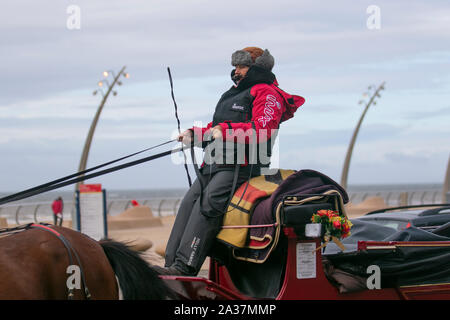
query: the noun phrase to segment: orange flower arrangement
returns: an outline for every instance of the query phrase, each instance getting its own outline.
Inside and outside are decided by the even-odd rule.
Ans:
[[[346,217],[340,216],[338,211],[326,210],[318,210],[317,213],[312,216],[311,221],[314,223],[320,223],[324,226],[325,230],[324,240],[326,245],[331,238],[343,251],[345,249],[338,239],[347,237],[350,235],[350,231],[352,224]]]

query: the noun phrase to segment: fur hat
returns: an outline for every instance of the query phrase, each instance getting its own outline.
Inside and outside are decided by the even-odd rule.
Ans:
[[[274,58],[267,49],[263,50],[257,47],[248,47],[237,51],[232,54],[231,64],[234,66],[241,65],[249,66],[256,65],[265,69],[271,71],[274,65]]]

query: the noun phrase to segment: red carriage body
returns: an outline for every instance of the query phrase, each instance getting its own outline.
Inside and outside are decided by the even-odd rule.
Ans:
[[[239,300],[265,299],[270,300],[402,300],[417,299],[424,300],[428,299],[437,300],[450,299],[450,288],[449,273],[442,277],[435,277],[431,280],[417,281],[413,279],[409,281],[407,271],[403,276],[406,282],[385,287],[369,289],[369,286],[344,292],[326,269],[325,264],[329,260],[329,256],[323,254],[322,249],[318,249],[323,243],[323,238],[319,236],[314,238],[305,236],[304,226],[292,225],[284,222],[290,220],[283,217],[280,224],[281,229],[280,240],[277,247],[281,250],[282,254],[273,253],[275,261],[264,262],[275,266],[278,262],[280,273],[276,272],[277,268],[271,268],[265,273],[262,265],[250,262],[224,263],[222,259],[211,258],[208,278],[196,277],[162,276],[165,280],[172,280],[183,286],[186,299]],[[398,250],[430,250],[444,255],[450,250],[450,241],[358,241],[356,249],[351,255],[353,259],[362,256],[399,254]],[[273,276],[276,289],[271,294],[261,295],[257,288],[265,281],[270,282]],[[259,274],[259,282],[252,290],[248,290],[249,284],[241,280],[252,276],[253,270]],[[428,252],[424,255],[418,255],[418,260],[411,260],[416,268],[431,263],[425,257]],[[330,203],[338,203],[326,196],[324,201]],[[366,274],[367,278],[357,278],[366,281],[371,274]],[[344,273],[351,280],[352,274]],[[441,259],[439,254],[434,261]],[[338,211],[343,209],[337,205]],[[308,268],[306,276],[304,268]],[[426,266],[423,272],[428,270]]]
[[[408,300],[413,299],[428,300],[437,300],[450,299],[450,283],[405,286],[393,288],[369,289],[363,291],[348,293],[340,293],[338,288],[332,284],[327,278],[322,267],[322,256],[319,250],[315,256],[316,277],[309,279],[297,279],[297,258],[296,244],[301,243],[312,243],[318,247],[321,243],[320,239],[310,240],[298,240],[296,235],[288,228],[288,252],[283,282],[276,300]],[[245,295],[236,288],[226,266],[221,266],[213,258],[210,263],[209,278],[199,277],[162,276],[165,280],[181,281],[187,293],[186,299],[239,300],[252,300],[257,298]],[[398,245],[406,245],[402,242],[365,242],[361,244],[369,247],[376,244],[378,250],[382,247],[391,248]],[[408,242],[407,245],[421,245],[450,246],[450,243]]]

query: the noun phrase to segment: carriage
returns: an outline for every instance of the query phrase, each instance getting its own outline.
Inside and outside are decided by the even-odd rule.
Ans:
[[[206,300],[252,300],[257,299],[274,300],[390,300],[431,299],[435,300],[450,299],[450,271],[448,267],[450,262],[450,222],[431,228],[409,227],[400,231],[353,219],[352,235],[338,243],[331,242],[324,246],[324,228],[311,223],[312,216],[319,210],[333,210],[345,216],[342,196],[340,192],[327,191],[319,194],[283,195],[275,210],[274,225],[279,228],[279,235],[270,241],[273,246],[263,252],[258,248],[236,248],[218,241],[211,255],[208,277],[160,276],[168,283],[183,290],[178,291],[181,299]],[[450,209],[448,205],[433,205],[438,208]],[[418,207],[424,211],[429,206]]]

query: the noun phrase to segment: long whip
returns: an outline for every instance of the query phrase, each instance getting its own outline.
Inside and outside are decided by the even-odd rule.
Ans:
[[[178,129],[179,134],[181,134],[180,121],[178,114],[178,108],[175,99],[173,87],[173,83],[170,69],[169,67],[167,68],[170,82],[171,90],[171,94],[174,105],[175,111],[175,116],[177,121]],[[189,186],[190,188],[192,185],[192,183],[187,164],[187,158],[185,153],[183,149],[184,163],[184,167],[187,175]]]

